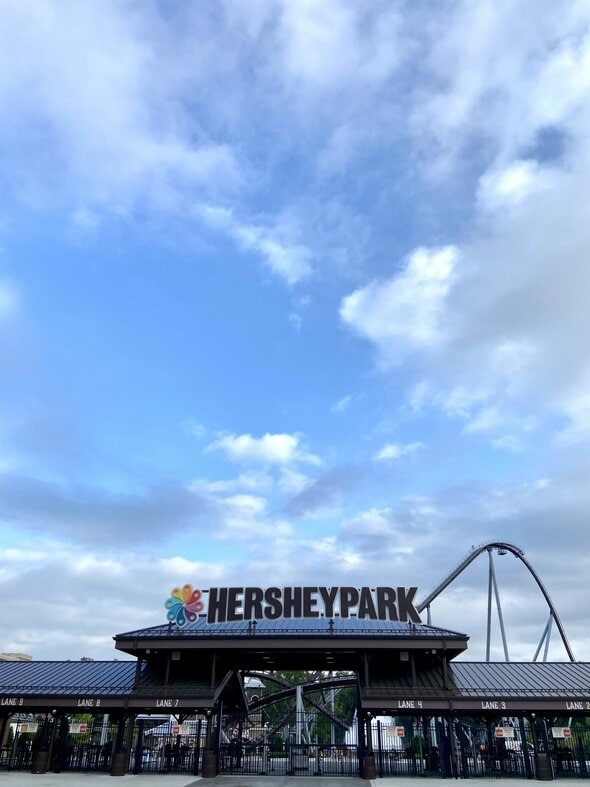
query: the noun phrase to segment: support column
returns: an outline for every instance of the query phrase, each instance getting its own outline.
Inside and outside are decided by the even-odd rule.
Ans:
[[[7,738],[7,733],[9,718],[9,716],[2,716],[0,719],[0,746],[3,748],[6,744],[5,738]]]
[[[453,777],[458,778],[459,775],[458,760],[456,748],[456,743],[454,731],[454,718],[449,713],[448,722],[450,745],[451,768]]]
[[[359,765],[362,761],[365,751],[365,736],[363,720],[363,711],[360,699],[360,689],[357,693],[357,735],[358,739],[357,744],[357,753]]]
[[[54,724],[58,734],[54,736],[53,751],[51,762],[53,772],[58,773],[67,765],[67,739],[69,732],[69,723],[66,714],[59,714],[56,718]]]
[[[372,743],[372,727],[371,729],[372,718],[371,713],[367,713],[364,720],[365,722],[366,734],[365,732],[366,747],[362,759],[360,771],[361,778],[366,779],[372,779],[376,778],[375,756]]]
[[[525,723],[525,719],[521,716],[518,721],[519,725],[521,745],[524,761],[526,775],[528,779],[532,779],[533,775],[532,768],[527,741]]]
[[[536,775],[537,780],[553,780],[553,772],[550,758],[545,745],[541,751],[537,734],[536,723],[536,715],[533,713],[530,718],[531,731],[533,740],[534,752],[534,759]]]
[[[193,755],[194,758],[192,772],[193,775],[198,775],[200,762],[201,744],[202,719],[199,719],[197,724],[196,743],[195,749]]]
[[[139,719],[137,726],[137,735],[135,748],[134,761],[133,774],[138,774],[142,772],[143,768],[143,755],[144,733],[144,719]]]
[[[208,711],[207,733],[207,743],[206,748],[203,753],[202,778],[212,778],[217,776],[218,770],[218,761],[220,737],[221,733],[222,709],[222,703],[220,700],[217,707],[217,725],[215,733],[215,740],[212,741],[211,727],[213,719],[213,715]]]

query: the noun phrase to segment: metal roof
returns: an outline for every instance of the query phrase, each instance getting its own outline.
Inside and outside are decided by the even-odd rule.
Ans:
[[[179,638],[184,639],[213,637],[217,638],[258,637],[359,637],[428,639],[433,638],[467,639],[468,635],[423,624],[404,623],[382,620],[359,619],[355,617],[343,618],[302,618],[214,623],[208,623],[206,616],[200,616],[196,621],[180,628],[171,623],[119,634],[114,639],[150,639]]]
[[[0,661],[0,693],[39,696],[51,695],[74,696],[88,694],[95,696],[115,696],[129,694],[133,689],[136,666],[136,661],[69,661],[62,662],[48,661]]]
[[[22,708],[46,709],[50,707],[83,709],[94,713],[97,709],[132,707],[161,709],[212,707],[218,696],[223,693],[226,704],[244,709],[247,705],[241,679],[235,671],[228,671],[214,687],[198,675],[186,679],[172,680],[164,685],[164,677],[146,663],[141,664],[141,686],[135,687],[137,661],[87,662],[50,662],[33,661],[29,662],[0,662],[0,711],[11,713]]]
[[[443,710],[467,713],[482,711],[523,713],[535,710],[549,710],[557,715],[586,714],[590,703],[590,663],[571,662],[535,663],[474,662],[462,661],[448,664],[446,681],[442,665],[437,664],[418,670],[414,683],[410,674],[375,675],[369,687],[360,688],[364,707],[399,712],[402,708],[418,712]],[[80,705],[95,709],[99,707],[98,701],[85,698],[113,698],[100,705],[146,708],[193,707],[197,696],[211,703],[221,690],[236,693],[238,677],[230,671],[215,689],[200,682],[198,675],[176,681],[164,687],[149,665],[142,665],[142,688],[134,689],[136,662],[127,660],[104,662],[0,662],[0,700],[9,712],[22,706],[41,707]],[[145,700],[145,694],[163,697],[178,697],[173,700]],[[61,705],[54,700],[58,697],[62,698]]]
[[[455,662],[448,665],[446,679],[442,665],[437,665],[417,673],[415,683],[405,675],[380,676],[369,685],[360,689],[363,707],[380,713],[386,710],[393,715],[401,709],[434,713],[442,711],[492,716],[538,712],[547,712],[557,716],[586,715],[590,706],[590,664],[575,662],[547,663]]]
[[[464,696],[478,696],[484,693],[494,692],[503,696],[535,697],[539,696],[565,698],[582,694],[590,696],[590,664],[578,662],[542,663],[466,662],[455,661],[449,667],[449,672],[452,677],[457,692]]]

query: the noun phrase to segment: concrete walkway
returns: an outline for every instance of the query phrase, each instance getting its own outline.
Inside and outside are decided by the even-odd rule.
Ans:
[[[171,775],[127,775],[119,777],[111,777],[107,774],[61,773],[57,774],[33,775],[29,773],[0,771],[0,787],[190,787],[194,785],[200,787],[399,787],[442,787],[442,780],[422,777],[410,778],[383,778],[372,780],[364,780],[348,777],[327,777],[219,776],[213,779],[204,779],[200,777]],[[483,778],[456,780],[458,787],[524,787],[527,780],[506,778],[498,779]],[[584,787],[590,780],[570,779],[559,779],[555,787]],[[452,785],[454,780],[446,780],[446,784]]]

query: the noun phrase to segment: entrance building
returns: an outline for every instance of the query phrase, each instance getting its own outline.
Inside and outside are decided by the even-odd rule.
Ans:
[[[115,648],[132,659],[105,662],[0,662],[0,738],[3,742],[0,767],[29,769],[39,773],[51,769],[101,770],[112,775],[174,771],[212,776],[226,772],[269,774],[359,775],[369,778],[388,775],[497,776],[508,774],[548,779],[561,774],[588,777],[590,764],[590,734],[585,733],[585,718],[590,715],[590,663],[476,663],[457,658],[467,650],[468,635],[409,620],[378,619],[357,609],[357,613],[291,617],[210,620],[212,614],[192,614],[181,626],[174,622],[115,635]],[[305,670],[308,680],[299,687],[283,675]],[[344,691],[351,698],[344,716],[333,699]]]

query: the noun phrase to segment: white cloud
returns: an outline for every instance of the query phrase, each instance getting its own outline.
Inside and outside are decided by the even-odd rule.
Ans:
[[[513,453],[519,453],[524,450],[525,446],[521,438],[514,435],[503,435],[490,441],[494,448],[507,450]]]
[[[153,7],[144,6],[140,15],[109,1],[97,5],[83,1],[66,10],[56,1],[43,2],[4,2],[0,30],[0,106],[4,108],[0,136],[4,149],[12,152],[3,158],[2,171],[10,177],[22,199],[35,206],[68,204],[75,223],[86,230],[97,224],[100,211],[121,215],[133,210],[139,202],[161,209],[184,209],[187,196],[207,190],[216,193],[234,190],[242,181],[241,167],[230,144],[210,138],[184,104],[180,88],[187,65],[180,52],[164,57],[161,48],[168,24]]]
[[[262,515],[266,509],[266,500],[260,497],[243,494],[226,497],[223,503],[227,506],[228,510],[232,512],[231,518],[250,519]]]
[[[532,194],[550,188],[555,174],[546,168],[542,168],[536,161],[525,160],[513,162],[507,166],[497,169],[488,170],[480,179],[479,188],[477,199],[481,208],[485,210],[497,210],[507,207],[514,206],[525,200]]]
[[[192,435],[198,439],[203,439],[207,433],[207,429],[204,424],[201,423],[192,419],[190,419],[184,423],[185,427]]]
[[[226,493],[241,490],[245,490],[261,492],[267,492],[271,490],[274,482],[272,476],[264,472],[246,472],[240,474],[237,478],[224,480],[211,480],[202,478],[194,479],[188,487],[193,491],[208,494]]]
[[[414,442],[406,444],[396,443],[386,443],[373,457],[376,461],[381,461],[400,458],[404,456],[412,455],[425,447],[425,444],[421,442]]]
[[[367,90],[373,84],[382,82],[393,73],[400,61],[400,55],[403,51],[403,38],[401,34],[401,16],[395,8],[380,14],[372,14],[366,6],[360,10],[353,5],[331,0],[318,4],[310,0],[291,0],[282,4],[280,33],[285,69],[284,78],[287,89],[291,92],[302,88],[317,91],[323,96],[332,91],[340,93],[353,87]]]
[[[454,246],[432,249],[418,248],[408,256],[404,269],[387,281],[375,282],[357,290],[343,299],[340,310],[341,318],[359,333],[375,342],[379,347],[384,358],[400,358],[408,347],[430,347],[439,344],[443,339],[447,326],[443,319],[446,299],[453,283],[458,254],[458,249]]]
[[[243,222],[236,219],[231,210],[214,205],[200,204],[194,208],[195,213],[213,228],[227,232],[238,244],[242,249],[260,254],[268,268],[274,273],[285,280],[291,286],[310,276],[312,272],[312,252],[303,244],[296,241],[293,237],[294,229],[290,224],[278,222],[272,227]]]
[[[267,548],[272,549],[272,545],[268,545],[268,540],[282,539],[291,535],[292,527],[288,522],[267,517],[267,500],[258,496],[243,494],[237,494],[225,498],[218,502],[223,511],[223,527],[214,533],[214,537],[220,540],[238,540],[248,542],[256,538],[260,543],[263,539]]]
[[[262,254],[269,268],[275,273],[284,279],[288,284],[292,285],[309,276],[312,272],[311,263],[312,254],[308,248],[303,245],[295,245],[284,242],[280,237],[280,231],[274,230],[270,232],[264,228],[252,225],[240,225],[234,231],[237,238],[243,247],[248,250],[253,250]]]
[[[438,78],[427,85],[413,105],[413,138],[421,140],[425,163],[466,189],[465,203],[473,212],[463,214],[463,228],[456,231],[459,252],[454,272],[432,295],[417,285],[410,302],[416,304],[414,314],[399,294],[413,291],[406,281],[409,266],[391,280],[362,288],[343,301],[342,318],[377,347],[382,360],[405,358],[415,399],[415,411],[434,406],[464,420],[473,434],[484,431],[483,413],[488,418],[487,431],[496,442],[511,436],[520,440],[524,430],[516,422],[545,424],[557,434],[560,445],[590,438],[587,398],[590,363],[580,339],[590,334],[590,311],[586,300],[590,287],[590,213],[586,196],[590,173],[587,132],[590,121],[590,13],[587,2],[572,2],[565,11],[554,4],[527,0],[502,5],[486,0],[478,4],[459,2],[451,16],[434,17],[425,55],[426,68]],[[494,429],[488,420],[492,411],[499,415]],[[471,151],[479,149],[474,173]],[[415,387],[427,379],[429,389]],[[554,140],[553,148],[546,141],[548,133]],[[425,304],[427,320],[420,318]]]
[[[319,458],[302,450],[300,436],[296,434],[273,434],[267,433],[260,437],[254,437],[250,434],[237,435],[233,434],[224,434],[208,446],[207,450],[211,451],[220,450],[231,460],[239,462],[253,462],[257,463],[285,465],[298,461],[308,462],[314,464],[319,464]]]
[[[475,413],[463,429],[464,433],[477,433],[493,431],[504,424],[504,417],[495,407],[483,407]]]
[[[282,467],[280,478],[278,482],[278,486],[281,492],[288,495],[298,495],[311,485],[314,482],[309,477],[288,467]]]
[[[453,6],[453,12],[433,19],[424,57],[430,71],[437,76],[433,90],[413,108],[412,118],[415,134],[436,139],[435,153],[445,164],[456,163],[457,158],[474,139],[480,140],[504,162],[514,159],[531,140],[539,127],[564,123],[569,124],[587,99],[589,48],[588,26],[589,16],[587,2],[571,2],[565,10],[550,2],[539,3],[535,0],[517,0],[513,3],[500,4],[485,0],[476,4],[463,0]]]
[[[351,403],[353,399],[352,395],[350,394],[343,397],[333,404],[330,410],[331,413],[336,413],[340,414],[347,410]]]
[[[589,388],[582,383],[574,392],[568,395],[566,394],[561,401],[561,405],[569,420],[567,426],[559,431],[557,435],[558,443],[564,445],[570,445],[590,439],[590,397]]]

